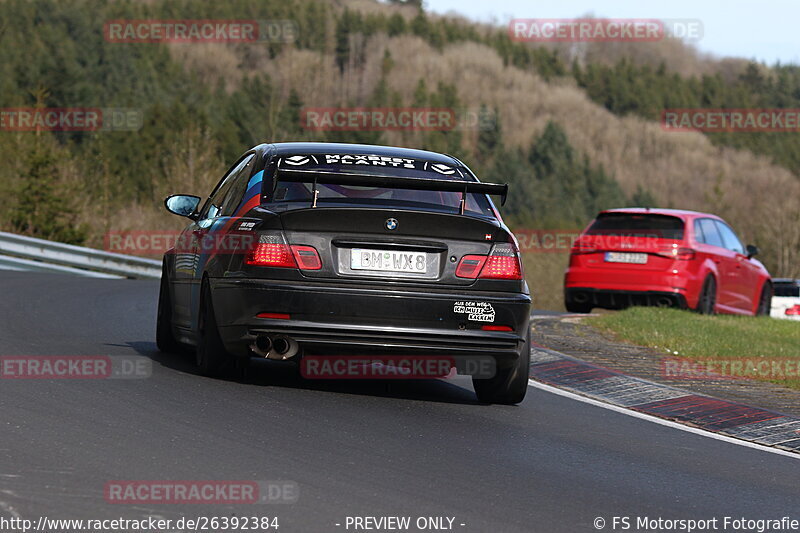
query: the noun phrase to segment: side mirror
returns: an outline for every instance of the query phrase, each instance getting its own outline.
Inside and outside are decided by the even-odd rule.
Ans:
[[[749,259],[759,254],[760,252],[757,246],[749,244],[746,247],[746,254],[748,259]]]
[[[165,199],[164,203],[167,210],[172,213],[177,215],[194,219],[194,215],[201,199],[199,197],[191,195],[171,195]]]

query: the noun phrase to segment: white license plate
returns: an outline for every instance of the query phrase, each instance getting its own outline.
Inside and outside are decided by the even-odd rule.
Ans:
[[[356,270],[365,270],[389,272],[419,273],[426,274],[427,266],[427,257],[425,252],[392,251],[369,249],[351,249],[351,269]]]
[[[606,252],[605,257],[606,262],[622,263],[645,264],[647,263],[647,253],[615,252]]]

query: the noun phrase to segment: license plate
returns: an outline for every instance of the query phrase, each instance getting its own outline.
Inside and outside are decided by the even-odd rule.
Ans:
[[[369,249],[351,249],[351,269],[356,270],[364,270],[388,272],[419,273],[426,274],[427,266],[427,258],[426,253],[422,252],[392,251]]]
[[[645,264],[647,263],[647,253],[615,252],[606,252],[605,257],[606,262],[622,263]]]

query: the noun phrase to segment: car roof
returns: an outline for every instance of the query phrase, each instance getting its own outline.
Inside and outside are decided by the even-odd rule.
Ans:
[[[621,213],[644,214],[662,215],[678,217],[684,220],[702,217],[708,217],[723,220],[716,215],[707,213],[685,210],[661,208],[632,207],[630,208],[621,208],[604,210],[600,212],[600,214],[611,213]]]
[[[774,283],[800,285],[800,279],[786,278],[773,278],[772,281]]]
[[[323,154],[324,153],[358,155],[379,155],[412,159],[419,159],[433,161],[452,165],[465,166],[457,159],[448,155],[422,150],[406,148],[375,145],[340,143],[308,142],[281,142],[268,145],[276,155]]]

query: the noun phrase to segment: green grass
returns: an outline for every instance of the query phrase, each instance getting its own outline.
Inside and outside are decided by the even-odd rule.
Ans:
[[[564,307],[563,286],[564,272],[568,264],[569,258],[568,250],[559,253],[523,252],[522,257],[526,279],[530,288],[534,309],[541,309],[563,311]]]
[[[687,358],[693,362],[718,361],[716,368],[723,362],[745,360],[743,370],[733,373],[738,376],[773,382],[800,390],[800,378],[797,373],[800,362],[800,323],[763,317],[707,316],[685,311],[670,309],[636,307],[590,319],[589,323],[623,341],[656,349],[672,357]],[[767,360],[770,370],[755,371],[749,364],[757,364]],[[784,371],[781,375],[771,363],[776,360]]]

